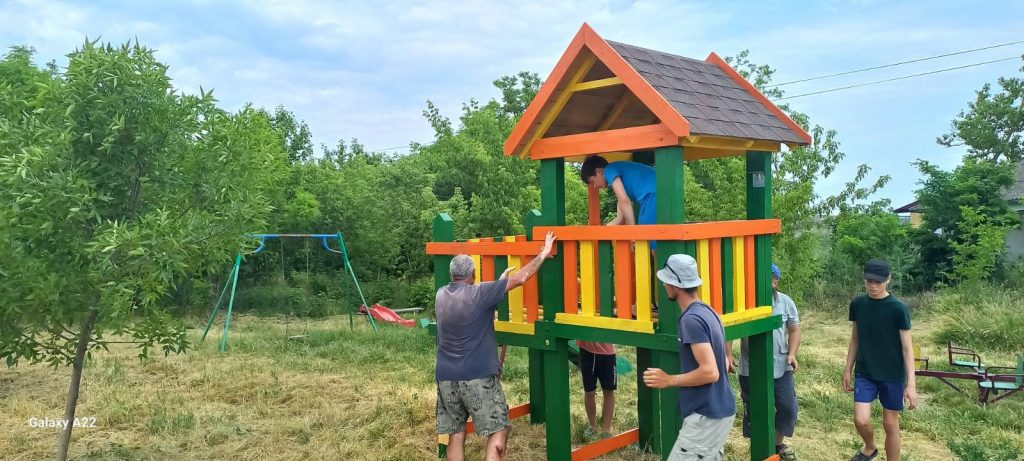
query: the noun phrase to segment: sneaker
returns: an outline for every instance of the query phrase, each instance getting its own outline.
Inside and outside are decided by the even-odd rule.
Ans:
[[[585,442],[591,442],[597,440],[598,435],[598,431],[593,428],[594,427],[587,426],[583,434],[583,438]]]
[[[794,450],[790,447],[785,444],[781,444],[776,446],[776,453],[778,454],[781,461],[796,461],[796,455]]]
[[[610,438],[614,435],[612,433],[608,432],[603,432],[599,434],[599,438],[603,440],[604,439]]]
[[[863,451],[858,451],[851,459],[851,461],[869,461],[877,457],[878,453],[877,447],[871,455],[867,455],[863,454]]]

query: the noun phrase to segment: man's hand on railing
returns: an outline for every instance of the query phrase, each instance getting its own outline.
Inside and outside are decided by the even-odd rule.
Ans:
[[[541,250],[541,254],[545,259],[550,257],[553,251],[553,244],[556,238],[553,232],[549,231],[546,235],[544,245]]]

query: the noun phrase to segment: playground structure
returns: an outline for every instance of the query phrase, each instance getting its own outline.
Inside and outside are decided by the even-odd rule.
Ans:
[[[973,350],[953,345],[952,341],[947,341],[947,354],[948,364],[952,371],[930,369],[930,359],[921,357],[919,348],[915,345],[915,376],[934,377],[960,394],[969,395],[967,391],[963,390],[951,380],[959,380],[974,381],[977,387],[977,404],[995,403],[1016,393],[1024,390],[1024,354],[1016,354],[1016,367],[1000,367],[986,366],[977,352]]]
[[[342,233],[338,232],[334,234],[254,234],[250,236],[259,241],[258,247],[245,255],[255,255],[265,250],[267,239],[319,239],[323,248],[329,252],[341,255],[345,270],[350,274],[360,298],[365,307],[366,302],[357,279],[351,265]],[[228,333],[234,305],[239,272],[244,254],[240,252],[236,254],[232,268],[229,272],[224,286],[212,310],[201,340],[205,340],[219,311],[221,304],[230,288],[223,331],[219,347],[221,352],[225,352],[228,340]],[[377,331],[377,325],[372,315],[366,315],[374,331]],[[353,311],[348,309],[350,328],[354,328]],[[337,240],[339,248],[338,250],[332,249],[329,244],[329,240]]]
[[[677,328],[678,308],[653,277],[652,262],[660,268],[671,254],[686,253],[696,257],[703,283],[698,292],[722,317],[727,340],[749,340],[750,372],[751,461],[775,457],[772,355],[772,331],[781,326],[781,317],[771,315],[771,235],[781,232],[781,221],[771,218],[771,153],[780,151],[783,144],[793,147],[810,143],[811,137],[714,53],[700,61],[604,40],[584,23],[506,141],[505,154],[540,161],[541,208],[526,215],[526,234],[455,241],[455,223],[443,212],[434,219],[433,241],[426,244],[426,253],[433,255],[436,288],[449,284],[448,270],[452,255],[467,254],[475,258],[477,282],[493,280],[509,266],[519,267],[539,252],[545,232],[553,231],[558,238],[557,253],[542,266],[539,275],[511,293],[499,307],[495,327],[498,343],[528,348],[530,402],[510,409],[510,417],[529,416],[532,424],[546,424],[547,459],[557,461],[590,459],[633,444],[667,458],[681,426],[676,389],[654,390],[642,384],[642,371],[650,366],[679,374]],[[574,339],[615,343],[636,347],[638,428],[574,449],[570,437],[568,342]],[[565,161],[578,162],[590,155],[601,155],[610,161],[631,159],[656,168],[656,225],[601,226],[599,189],[588,188],[589,226],[565,226]],[[687,224],[684,202],[684,162],[729,156],[746,156],[746,220]],[[440,436],[439,455],[444,456],[448,436]],[[652,261],[651,242],[657,241],[656,261]]]

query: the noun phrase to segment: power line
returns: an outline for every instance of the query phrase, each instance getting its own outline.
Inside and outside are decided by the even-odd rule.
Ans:
[[[799,83],[853,74],[868,71],[898,66],[913,63],[937,59],[941,58],[1008,46],[1024,43],[1024,40],[1011,42],[983,47],[921,58],[883,65],[854,70],[814,77],[775,84],[766,86],[769,88],[777,87]]]
[[[966,65],[953,67],[915,74],[887,79],[870,82],[847,86],[783,97],[776,100],[784,100],[825,93],[867,86],[912,78],[934,74],[989,64],[994,63],[1020,59],[1022,58],[1021,55],[1007,58],[988,61]]]

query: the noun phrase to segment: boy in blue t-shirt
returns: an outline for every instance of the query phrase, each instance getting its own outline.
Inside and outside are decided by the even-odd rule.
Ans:
[[[594,155],[587,158],[583,163],[581,170],[581,179],[591,187],[600,188],[611,187],[617,197],[616,218],[611,221],[609,225],[655,224],[655,169],[649,166],[631,161],[620,161],[610,163],[602,157]],[[639,206],[639,216],[634,216],[632,203],[636,202]]]

